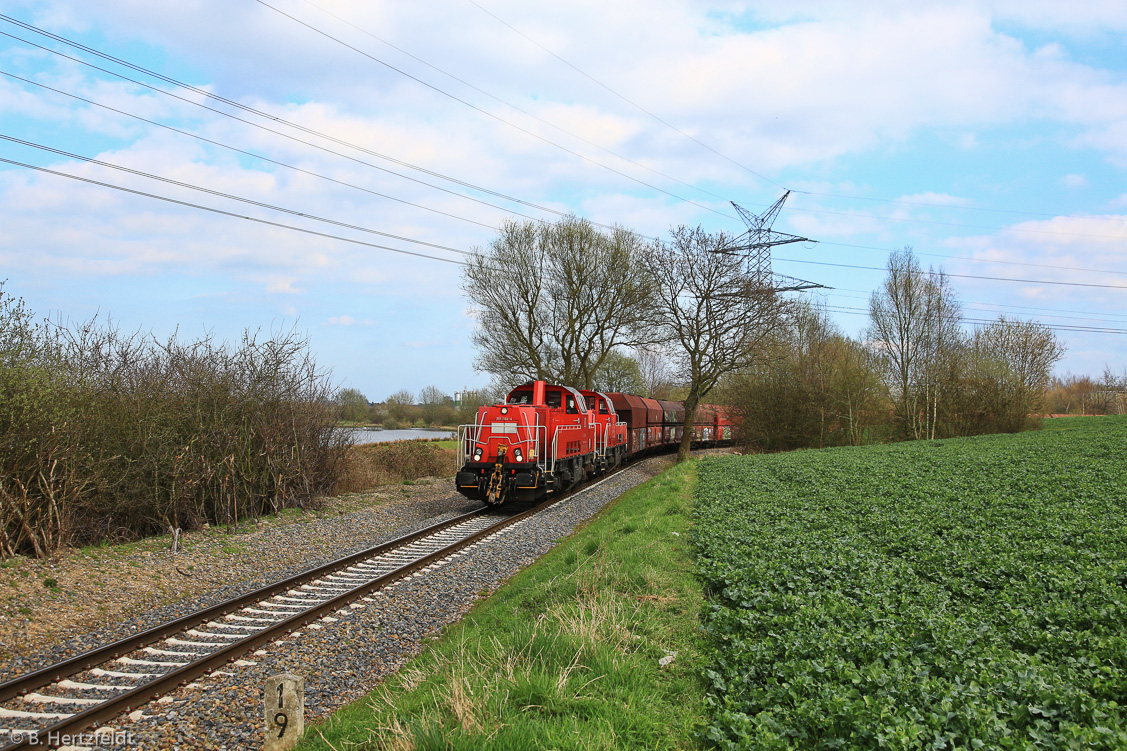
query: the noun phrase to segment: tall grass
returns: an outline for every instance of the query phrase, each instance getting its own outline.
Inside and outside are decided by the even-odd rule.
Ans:
[[[438,441],[405,440],[355,446],[349,450],[344,477],[338,488],[338,492],[362,492],[379,485],[430,476],[447,477],[453,476],[457,469],[456,451],[437,445]]]
[[[233,525],[243,518],[308,504],[333,490],[344,470],[346,439],[335,427],[331,382],[310,356],[307,341],[292,330],[267,336],[248,330],[236,344],[216,341],[209,335],[187,342],[175,334],[163,341],[143,333],[123,334],[109,322],[92,321],[75,326],[36,323],[22,302],[4,294],[0,286],[0,555],[48,555],[63,544],[135,537],[175,527],[187,529],[207,523]]]
[[[690,507],[699,462],[684,462],[626,495],[535,564],[521,572],[426,647],[423,653],[368,695],[307,730],[298,751],[432,751],[508,751],[514,749],[668,749],[701,748],[696,736],[707,718],[701,673],[705,640],[699,616],[705,605],[689,554]]]

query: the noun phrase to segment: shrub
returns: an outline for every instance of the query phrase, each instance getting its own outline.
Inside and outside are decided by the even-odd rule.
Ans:
[[[235,525],[239,519],[312,503],[320,495],[331,493],[344,471],[346,436],[337,430],[331,385],[309,354],[307,341],[291,330],[266,337],[247,331],[235,347],[206,337],[186,343],[175,334],[163,342],[142,333],[124,335],[111,324],[94,321],[75,327],[35,325],[22,303],[4,295],[0,287],[0,498],[0,554],[46,555],[66,543],[145,535],[175,527],[188,528],[204,523]]]

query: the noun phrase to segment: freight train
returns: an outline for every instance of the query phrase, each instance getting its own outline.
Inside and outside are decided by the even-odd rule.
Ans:
[[[480,407],[474,424],[459,426],[459,458],[464,463],[455,480],[457,490],[468,498],[496,505],[511,501],[534,501],[550,493],[569,490],[584,481],[639,456],[679,445],[683,435],[684,407],[681,402],[656,400],[623,393],[605,393],[534,381],[513,388],[503,403]],[[692,428],[694,445],[708,446],[731,440],[733,426],[724,407],[699,404]]]

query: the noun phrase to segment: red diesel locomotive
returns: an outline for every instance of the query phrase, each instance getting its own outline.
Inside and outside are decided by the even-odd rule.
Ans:
[[[465,497],[496,505],[510,500],[531,501],[557,491],[565,490],[639,455],[680,444],[683,430],[684,407],[681,402],[661,401],[620,393],[604,393],[535,381],[513,388],[504,403],[480,407],[474,424],[459,427],[459,452],[464,464],[456,476],[456,487]],[[721,406],[699,405],[693,427],[693,444],[708,445],[732,439],[732,424]]]

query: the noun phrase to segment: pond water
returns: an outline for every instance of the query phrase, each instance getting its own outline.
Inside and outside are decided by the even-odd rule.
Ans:
[[[349,432],[352,436],[355,444],[367,444],[402,440],[446,438],[456,438],[456,432],[439,429],[390,429],[366,428],[348,428]]]

